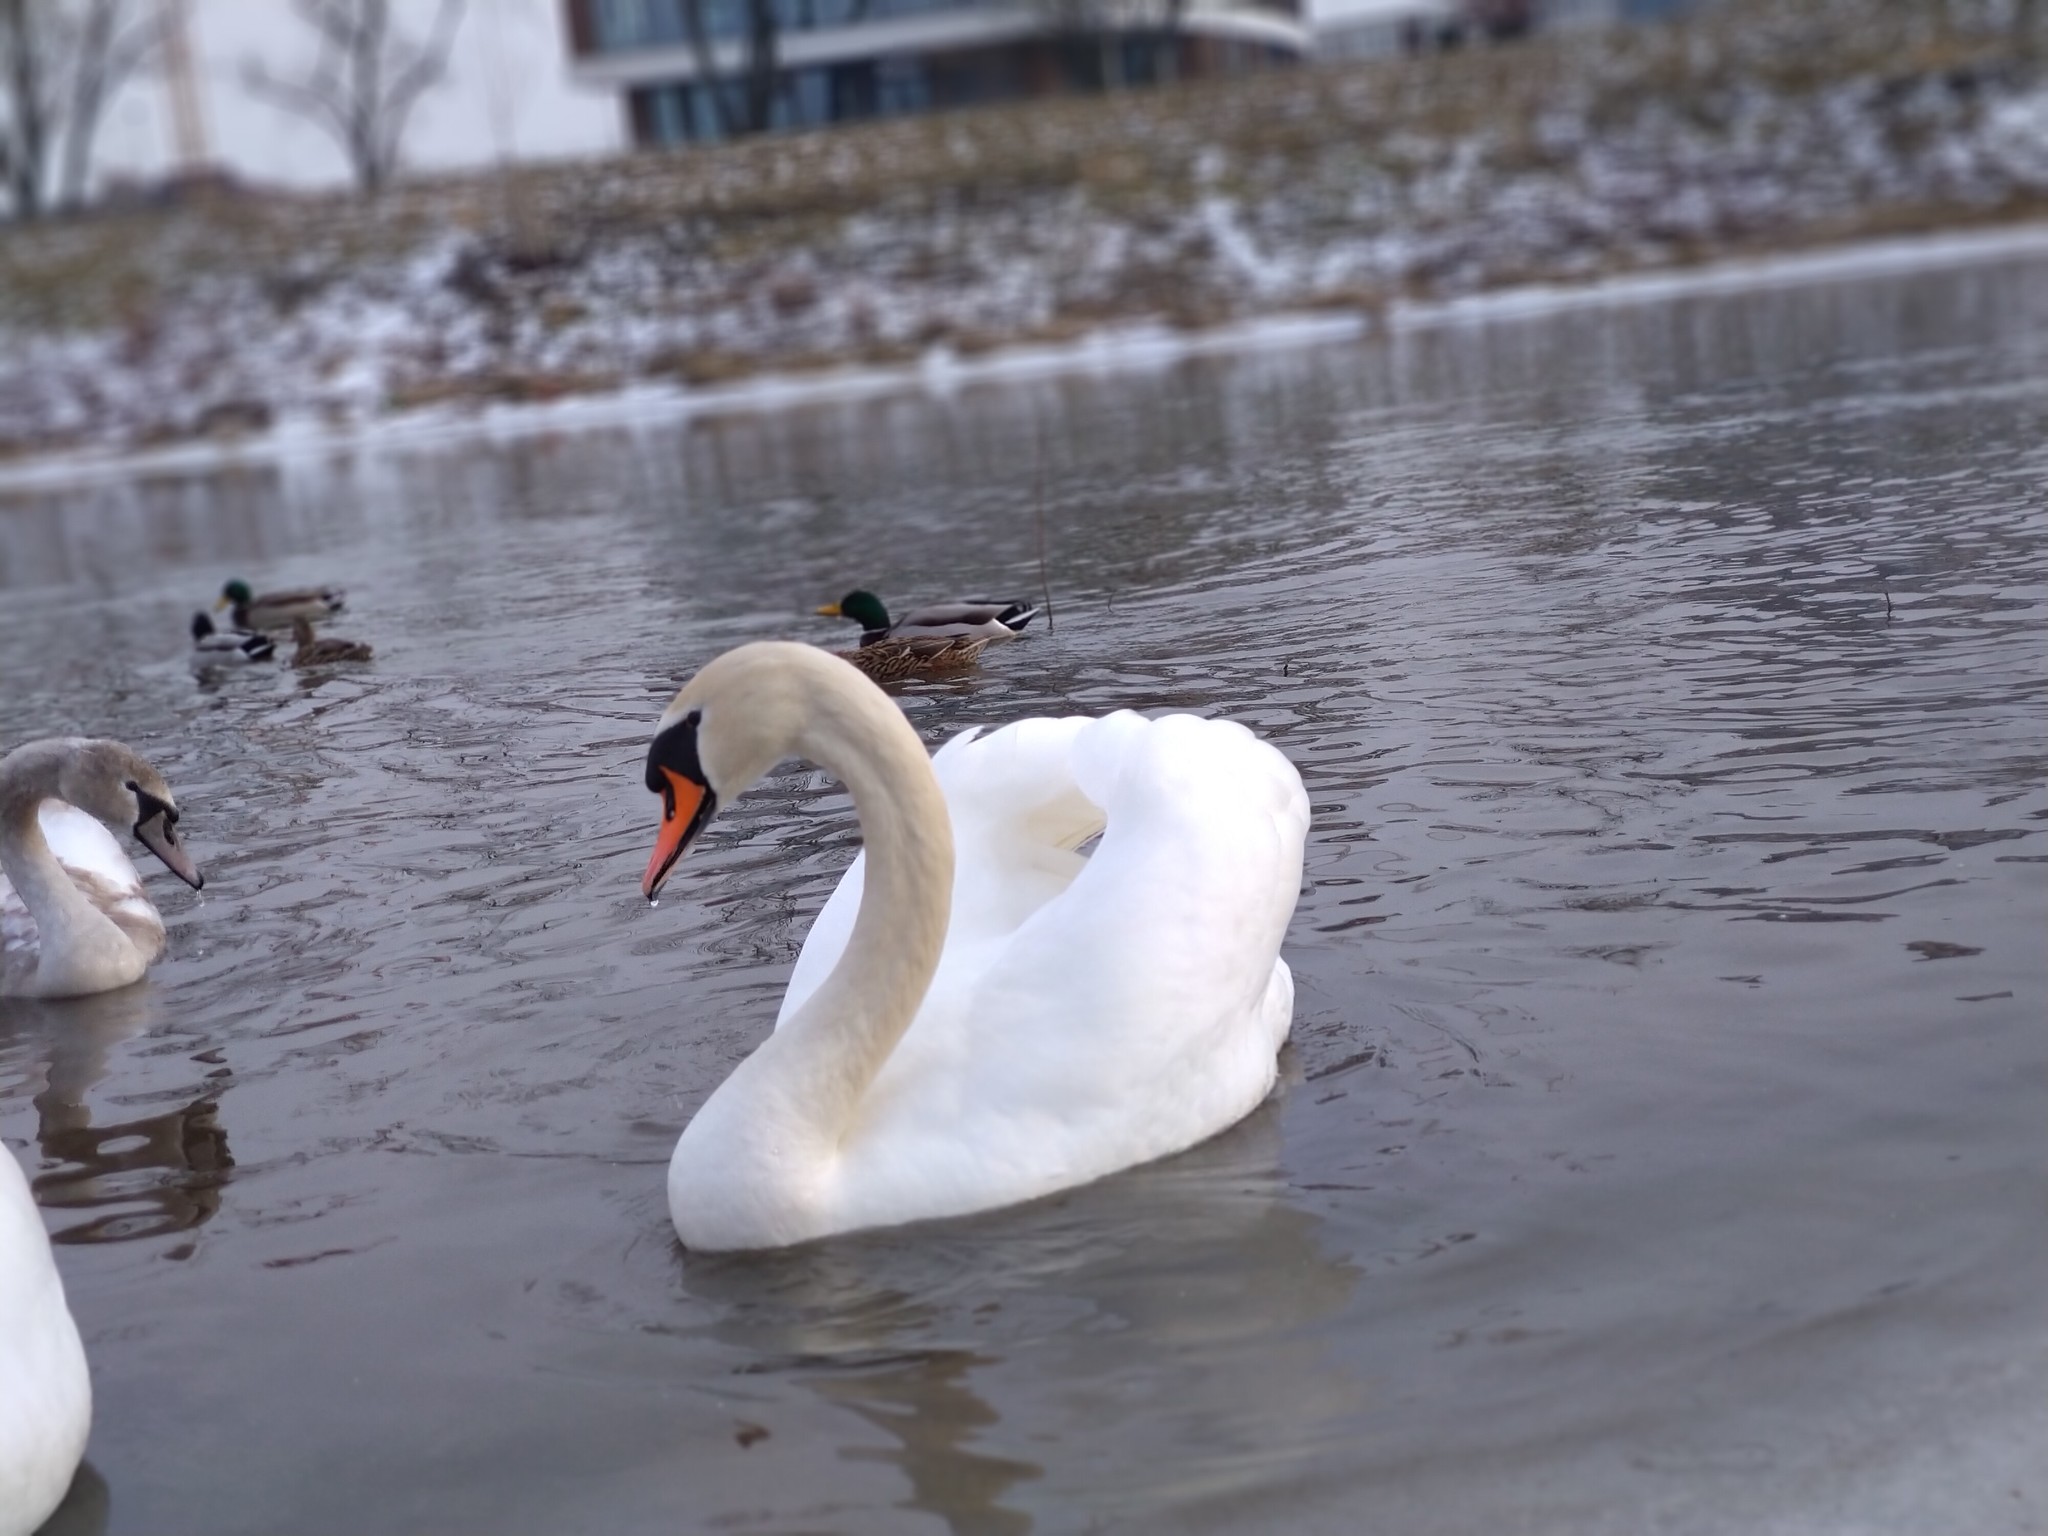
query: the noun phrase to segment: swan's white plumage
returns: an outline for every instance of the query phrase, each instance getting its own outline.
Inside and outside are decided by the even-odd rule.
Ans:
[[[19,1165],[8,1151],[0,1147],[0,1536],[28,1536],[61,1503],[84,1451],[90,1424],[91,1392],[83,1346],[70,1313],[40,1215]]]
[[[204,880],[177,838],[178,811],[169,788],[155,769],[124,743],[104,739],[50,738],[22,744],[0,758],[0,963],[0,996],[64,997],[111,990],[137,981],[164,947],[165,927],[108,825],[127,830],[195,890]]]
[[[98,886],[102,908],[134,924],[155,929],[160,949],[164,926],[160,914],[149,898],[140,872],[109,829],[89,813],[59,800],[46,799],[38,806],[38,820],[50,850],[73,877]]]
[[[162,917],[149,898],[139,872],[107,827],[88,813],[57,799],[44,799],[37,808],[37,821],[49,850],[63,870],[99,911],[113,920],[136,953],[136,975],[162,952],[167,934]],[[24,991],[37,966],[41,938],[37,923],[5,874],[0,872],[0,997]]]
[[[1237,724],[1180,715],[1151,720],[1126,711],[1101,718],[1033,719],[951,741],[932,760],[952,824],[956,869],[943,951],[922,1004],[875,1076],[814,1190],[809,1235],[981,1210],[1032,1198],[1185,1149],[1234,1123],[1268,1095],[1291,1018],[1293,986],[1278,949],[1298,894],[1309,807],[1298,774],[1282,754]],[[820,912],[798,959],[777,1024],[778,1031],[824,987],[848,946],[867,881],[863,851]],[[671,1175],[671,1203],[682,1225],[676,1180],[710,1176],[711,1160],[687,1154],[687,1130]],[[1098,831],[1102,840],[1089,856],[1075,850]]]
[[[62,864],[112,884],[125,885],[140,895],[142,888],[139,873],[108,828],[91,815],[58,799],[43,799],[37,807],[38,820],[49,847]]]

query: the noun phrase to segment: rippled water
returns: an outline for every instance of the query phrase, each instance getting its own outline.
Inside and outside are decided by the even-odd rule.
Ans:
[[[424,451],[0,499],[0,742],[81,729],[137,743],[177,787],[206,894],[152,874],[173,949],[142,987],[74,1005],[0,1004],[0,1136],[26,1151],[94,1361],[99,1416],[67,1529],[135,1532],[1329,1530],[1607,1532],[2028,1531],[2048,1526],[2048,1048],[2043,1044],[2048,266],[2033,263],[1587,313],[922,400]],[[858,582],[899,597],[1035,588],[1039,479],[1057,624],[902,702],[928,738],[1026,713],[1135,705],[1226,712],[1266,732],[1300,763],[1315,806],[1307,885],[1288,945],[1301,993],[1283,1091],[1242,1127],[1192,1154],[1024,1209],[745,1259],[685,1256],[667,1227],[662,1170],[680,1125],[768,1025],[806,923],[855,846],[845,797],[794,767],[728,811],[650,911],[635,889],[655,817],[637,765],[667,692],[718,648],[764,634],[846,638],[807,610]],[[185,614],[228,576],[345,582],[372,667],[194,685],[178,650]]]

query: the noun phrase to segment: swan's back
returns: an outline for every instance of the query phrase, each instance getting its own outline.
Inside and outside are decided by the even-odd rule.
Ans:
[[[24,1176],[10,1151],[0,1147],[0,1536],[24,1536],[39,1526],[62,1499],[83,1454],[90,1422],[90,1385],[82,1344],[67,1305],[43,1225]]]
[[[85,893],[96,908],[117,925],[147,963],[154,960],[166,944],[166,931],[160,914],[149,899],[139,873],[108,828],[91,815],[63,801],[47,798],[38,806],[38,822],[46,843],[73,883]],[[0,995],[5,995],[34,974],[41,943],[36,923],[4,874],[0,872]]]
[[[1282,754],[1237,724],[1179,715],[1150,720],[1124,711],[1101,718],[1034,719],[948,743],[933,760],[953,822],[957,867],[946,949],[922,1009],[876,1078],[846,1149],[841,1194],[856,1225],[892,1221],[892,1202],[935,1215],[1024,1199],[1186,1148],[1234,1123],[1266,1097],[1292,1014],[1292,980],[1277,953],[1298,894],[1309,808],[1297,772]],[[864,861],[857,861],[821,914],[791,980],[785,1018],[816,988],[843,950],[859,899]],[[1102,841],[1088,857],[1073,850],[1099,830]]]

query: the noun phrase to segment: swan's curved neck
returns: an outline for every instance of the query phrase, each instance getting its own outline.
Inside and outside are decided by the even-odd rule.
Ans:
[[[49,847],[38,818],[41,801],[57,797],[63,763],[59,754],[24,749],[11,753],[0,766],[0,866],[37,924],[37,981],[45,986],[55,985],[109,953],[125,957],[133,948],[118,926],[102,913],[62,867]]]
[[[951,907],[954,855],[951,827],[940,787],[922,744],[901,711],[846,666],[847,686],[821,682],[791,750],[839,777],[852,795],[865,844],[866,870],[858,914],[841,959],[811,998],[782,1024],[763,1053],[786,1100],[783,1130],[799,1124],[831,1148],[855,1128],[867,1090],[922,1004],[943,950]]]

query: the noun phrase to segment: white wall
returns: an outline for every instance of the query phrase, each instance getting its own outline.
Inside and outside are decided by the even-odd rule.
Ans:
[[[528,159],[598,154],[621,148],[624,138],[617,95],[576,88],[569,79],[559,0],[468,0],[444,81],[421,98],[410,119],[402,155],[407,169],[437,170],[489,164],[501,156]],[[350,178],[346,160],[334,140],[303,118],[250,92],[243,79],[248,61],[262,60],[273,74],[293,79],[309,68],[316,53],[313,35],[284,0],[190,0],[191,40],[212,160],[248,180],[308,187],[343,184]],[[96,145],[95,174],[155,176],[171,165],[171,113],[160,81],[150,72],[135,78],[109,107]],[[396,23],[412,38],[424,37],[434,17],[437,0],[392,0]]]

